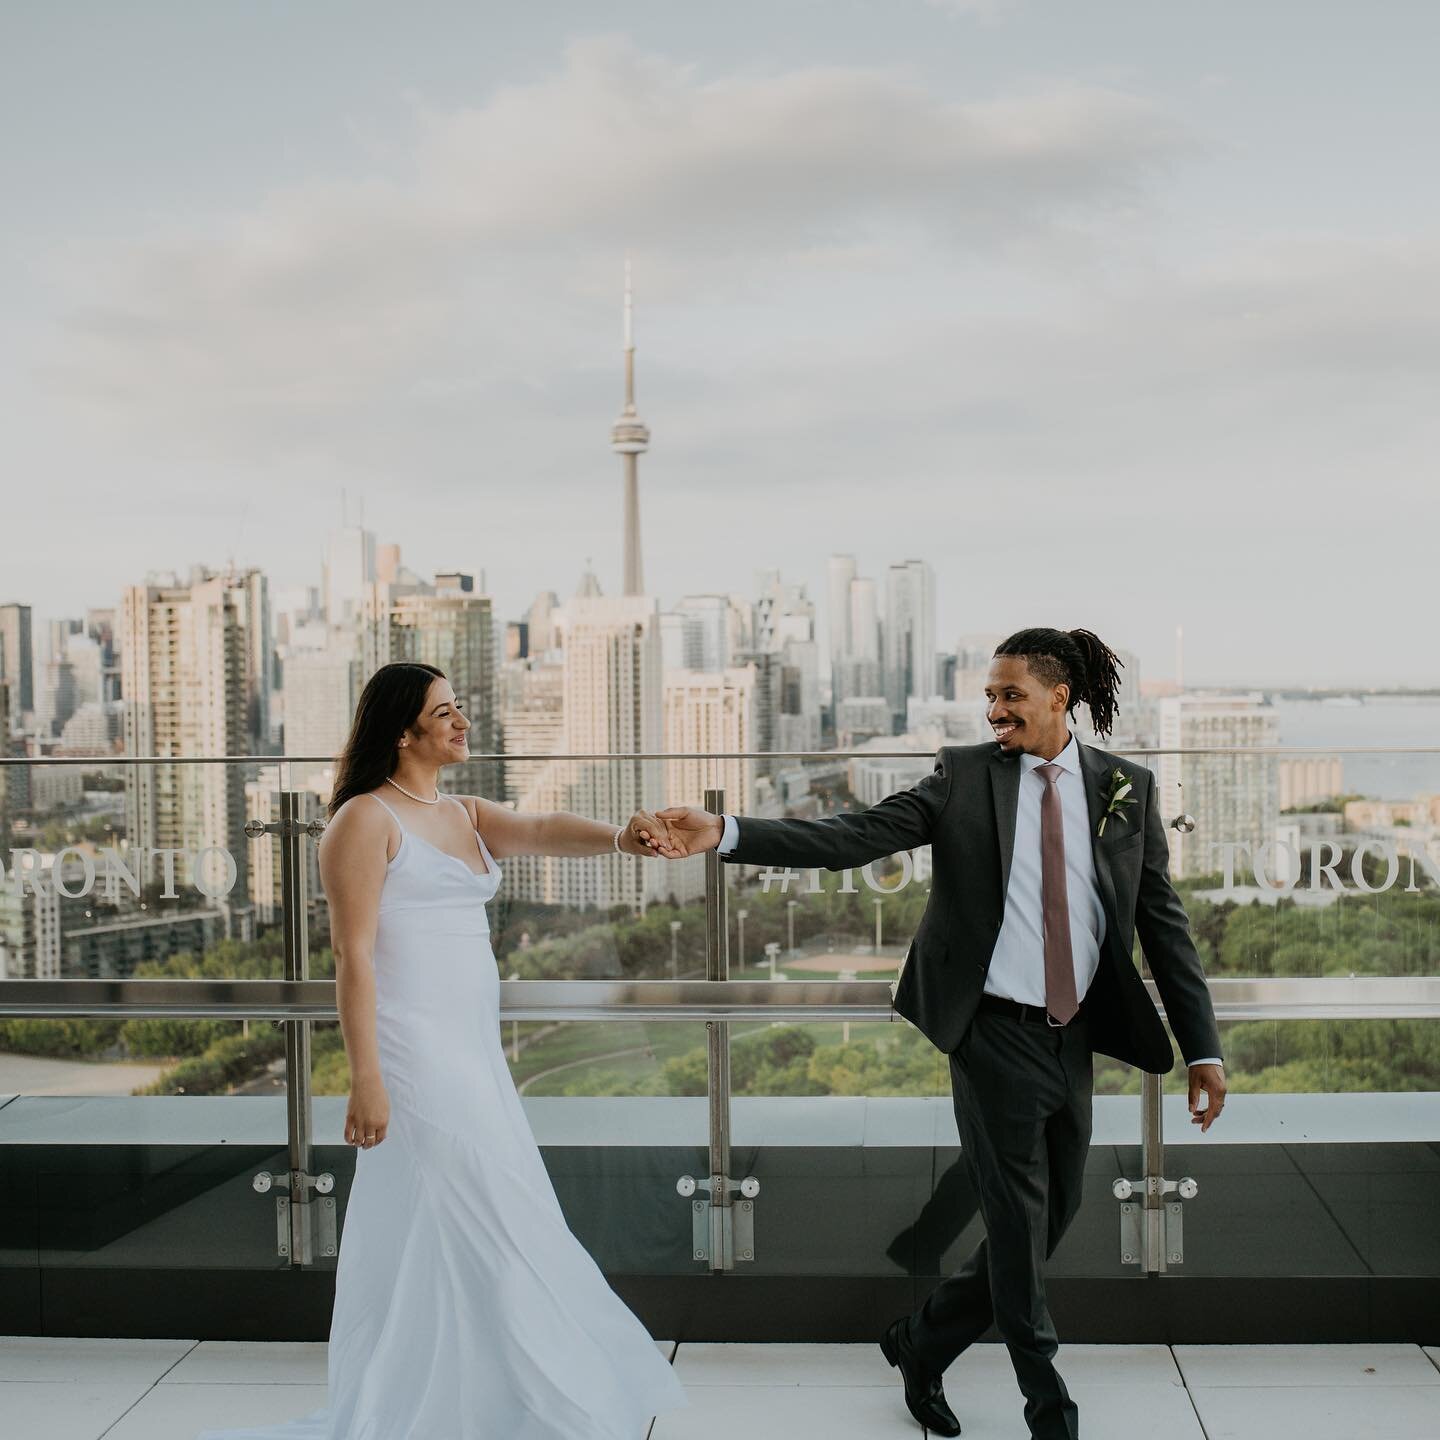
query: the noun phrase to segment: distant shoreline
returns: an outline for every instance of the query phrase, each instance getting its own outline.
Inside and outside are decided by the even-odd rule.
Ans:
[[[1272,701],[1278,700],[1300,702],[1335,699],[1380,700],[1389,699],[1412,700],[1440,700],[1440,685],[1425,688],[1373,687],[1350,685],[1320,688],[1288,687],[1262,683],[1241,683],[1195,680],[1185,685],[1185,693],[1202,693],[1244,695],[1259,693]],[[1164,698],[1165,691],[1159,697],[1148,691],[1149,681],[1143,681],[1141,694],[1151,699]],[[1162,677],[1153,682],[1162,687],[1174,683]]]
[[[1346,687],[1348,688],[1296,690],[1264,688],[1264,692],[1273,699],[1281,699],[1294,701],[1321,700],[1339,698],[1353,698],[1361,700],[1394,698],[1399,699],[1440,699],[1440,688],[1420,689],[1371,689],[1363,687]]]

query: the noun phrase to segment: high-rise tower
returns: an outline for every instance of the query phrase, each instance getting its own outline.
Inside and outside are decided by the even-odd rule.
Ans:
[[[612,429],[612,449],[622,457],[624,481],[624,524],[623,595],[637,595],[644,593],[640,541],[638,478],[638,456],[648,449],[650,431],[637,415],[634,394],[634,349],[630,263],[627,258],[625,270],[624,312],[625,399],[622,414]]]

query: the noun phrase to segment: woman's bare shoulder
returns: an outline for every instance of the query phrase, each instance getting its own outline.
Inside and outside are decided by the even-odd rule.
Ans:
[[[367,792],[347,799],[328,821],[323,839],[363,843],[374,839],[383,839],[395,826],[394,818]]]

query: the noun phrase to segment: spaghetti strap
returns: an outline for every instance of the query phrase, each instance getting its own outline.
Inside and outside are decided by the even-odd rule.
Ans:
[[[398,815],[393,808],[377,795],[373,794],[369,794],[369,798],[375,800],[383,809],[387,811],[400,829],[402,833],[406,833],[406,828]]]

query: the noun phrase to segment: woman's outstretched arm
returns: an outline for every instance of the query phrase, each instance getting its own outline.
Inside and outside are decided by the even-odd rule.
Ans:
[[[649,812],[642,812],[625,826],[595,820],[567,812],[535,813],[518,812],[482,797],[460,796],[491,852],[498,858],[515,855],[539,855],[581,857],[613,853],[617,847],[623,853],[635,856],[651,856],[656,851],[640,837],[637,821],[645,822],[653,833],[664,833],[666,827]]]

